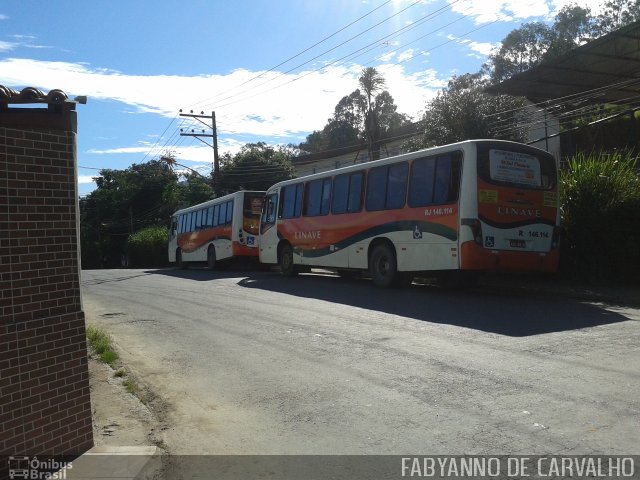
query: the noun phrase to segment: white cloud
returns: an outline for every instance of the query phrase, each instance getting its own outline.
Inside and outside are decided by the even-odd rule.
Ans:
[[[92,178],[98,176],[97,174],[93,176],[87,175],[79,175],[78,178],[78,184],[95,184],[95,182]]]
[[[550,20],[565,6],[578,3],[574,0],[461,0],[454,2],[449,0],[452,11],[472,17],[475,23],[479,25],[496,21],[525,21],[539,16]],[[592,14],[596,15],[602,11],[604,0],[581,0],[578,5],[591,8]]]
[[[581,0],[579,3],[574,0],[551,0],[552,10],[552,15],[556,14],[565,6],[572,4],[577,4],[582,7],[591,9],[591,15],[597,15],[601,13],[604,9],[605,0]]]
[[[94,69],[82,64],[11,58],[0,61],[1,83],[7,85],[25,85],[36,86],[46,90],[60,88],[72,95],[87,95],[90,99],[109,99],[119,101],[134,107],[141,112],[160,114],[169,117],[175,116],[180,108],[209,111],[214,107],[219,118],[232,117],[236,119],[225,127],[229,133],[247,133],[272,136],[287,136],[297,132],[310,131],[325,123],[334,106],[343,94],[356,88],[357,74],[344,67],[330,67],[321,72],[304,72],[294,75],[283,75],[276,72],[254,72],[246,70],[237,70],[226,75],[203,75],[191,77],[162,75],[153,76],[127,75],[117,72]]]
[[[125,147],[109,149],[90,149],[86,151],[86,153],[93,154],[112,154],[135,153],[144,153],[149,152],[150,146],[142,147],[144,146],[138,146],[134,147]]]
[[[131,75],[78,63],[52,62],[13,58],[0,60],[0,84],[21,88],[34,85],[46,92],[55,88],[63,89],[71,98],[76,95],[88,95],[89,105],[96,100],[116,100],[139,112],[150,113],[175,118],[180,108],[208,114],[215,109],[218,129],[219,152],[237,153],[246,142],[261,138],[272,143],[296,143],[312,131],[324,125],[341,97],[358,88],[358,79],[363,67],[359,65],[331,66],[319,71],[309,71],[286,75],[275,72],[256,72],[239,69],[224,75],[173,76],[167,75]],[[409,74],[403,66],[383,64],[376,67],[384,75],[399,112],[417,117],[427,102],[448,81],[432,69]],[[87,150],[88,154],[147,154],[154,143],[159,149],[150,153],[152,158],[157,154],[173,131],[168,131],[165,137],[155,142],[139,142],[135,145],[116,148]],[[203,146],[175,147],[181,160],[197,162],[212,161],[211,149]],[[413,50],[408,50],[399,55],[404,58],[414,55]],[[178,118],[173,127],[180,127],[182,118]]]
[[[397,52],[396,51],[393,51],[386,53],[378,57],[380,61],[384,62],[388,62],[392,60],[395,56]]]
[[[488,56],[497,45],[498,44],[494,44],[487,42],[476,42],[472,41],[467,44],[472,51],[477,53],[483,56]]]
[[[398,63],[408,60],[413,57],[417,55],[414,49],[408,49],[398,55],[397,59]]]
[[[450,1],[452,11],[472,17],[476,24],[480,24],[489,23],[497,20],[501,21],[522,20],[530,17],[543,16],[547,15],[550,10],[545,1],[535,0],[461,0],[454,3]]]
[[[11,42],[0,41],[0,52],[6,52],[15,49],[18,44]]]

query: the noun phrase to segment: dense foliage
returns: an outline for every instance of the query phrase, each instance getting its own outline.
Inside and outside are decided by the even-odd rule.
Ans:
[[[167,252],[168,246],[168,227],[164,226],[151,226],[143,229],[129,236],[128,241],[129,266],[136,268],[147,267],[162,267],[168,264]]]
[[[603,3],[604,12],[594,17],[589,8],[573,4],[563,7],[550,25],[540,22],[525,23],[520,27],[511,31],[502,41],[499,47],[490,55],[489,61],[483,69],[490,75],[493,82],[499,82],[549,60],[556,58],[573,49],[589,41],[618,29],[628,24],[640,19],[640,2],[636,0],[609,0]]]
[[[137,239],[133,244],[127,240],[138,231],[145,231],[147,235],[157,227],[167,228],[170,217],[176,210],[203,202],[243,188],[263,190],[280,180],[291,178],[294,174],[289,152],[281,148],[273,148],[261,143],[248,145],[236,156],[225,155],[219,178],[205,177],[192,171],[188,173],[173,171],[178,163],[165,158],[131,166],[124,170],[102,169],[96,179],[97,188],[86,197],[80,200],[82,267],[87,268],[120,267],[131,263],[147,266],[150,261],[138,254],[137,258],[131,257],[130,248],[138,246]],[[165,246],[162,258],[167,257]]]
[[[335,107],[333,115],[322,130],[312,132],[299,147],[303,152],[312,153],[330,150],[355,145],[366,145],[370,159],[377,159],[380,155],[380,140],[387,137],[390,133],[399,128],[410,123],[410,117],[397,112],[397,108],[391,95],[385,88],[386,82],[383,76],[374,68],[368,67],[363,70],[358,80],[359,88],[342,98]]]
[[[526,130],[517,127],[524,104],[524,99],[505,95],[491,95],[484,92],[490,81],[478,73],[453,77],[449,82],[447,88],[442,90],[428,105],[420,123],[423,133],[420,138],[416,138],[405,144],[405,150],[411,150],[452,143],[469,139],[486,138],[494,138],[521,141],[526,138]]]
[[[274,184],[294,177],[294,169],[291,162],[292,151],[284,147],[273,147],[262,142],[254,144],[246,144],[238,154],[232,155],[227,153],[222,157],[220,171],[218,179],[214,179],[218,196],[242,190],[256,190],[261,191],[266,190]]]
[[[636,224],[640,216],[640,178],[636,156],[630,152],[618,152],[611,154],[579,154],[569,160],[567,169],[561,171],[562,221],[564,231],[561,256],[563,270],[574,277],[595,282],[616,282],[633,280],[638,281],[638,267],[640,263],[640,230]]]

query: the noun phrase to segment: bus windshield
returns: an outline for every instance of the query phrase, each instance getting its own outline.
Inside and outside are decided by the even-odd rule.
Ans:
[[[478,173],[483,180],[491,184],[509,186],[525,189],[547,190],[555,187],[556,175],[555,161],[551,155],[541,153],[537,150],[524,147],[514,148],[506,148],[498,144],[487,144],[478,144]]]
[[[246,193],[244,197],[243,214],[243,227],[245,231],[254,235],[258,235],[259,233],[260,218],[264,195],[263,193]]]

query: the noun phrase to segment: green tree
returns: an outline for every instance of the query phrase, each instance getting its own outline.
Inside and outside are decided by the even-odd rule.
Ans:
[[[640,231],[633,219],[640,219],[640,177],[638,171],[638,161],[635,152],[618,150],[612,153],[578,154],[568,160],[567,166],[561,173],[562,224],[564,231],[561,241],[561,259],[563,271],[572,276],[595,283],[630,281],[638,283],[637,267],[640,263],[640,249],[636,248],[640,240]]]
[[[159,160],[156,160],[141,164],[135,164],[124,170],[103,169],[95,179],[97,188],[80,202],[81,230],[81,249],[84,268],[108,266],[119,266],[121,257],[127,250],[127,237],[132,233],[149,226],[166,225],[171,214],[177,209],[181,202],[179,191],[176,187],[178,177],[167,163]]]
[[[379,142],[381,134],[381,121],[380,117],[382,101],[378,101],[379,99],[376,93],[382,91],[386,85],[384,78],[372,67],[367,67],[363,71],[359,79],[359,83],[364,93],[363,97],[364,101],[363,115],[364,119],[364,134],[369,154],[369,157],[372,161],[378,159],[380,155],[380,147]]]
[[[523,72],[540,63],[545,53],[549,47],[550,35],[549,27],[543,23],[539,22],[523,24],[520,28],[512,30],[502,41],[500,48],[497,52],[490,55],[490,60],[492,67],[492,77],[494,81],[499,82],[516,74]]]
[[[640,0],[609,0],[604,3],[604,11],[596,17],[594,29],[597,35],[603,35],[611,32],[640,19]]]
[[[520,28],[512,30],[503,40],[499,49],[491,54],[485,70],[489,71],[493,82],[497,83],[540,64],[541,62],[555,58],[591,39],[596,35],[595,21],[589,8],[584,8],[577,5],[569,5],[562,8],[551,26],[541,22],[524,23]]]
[[[195,173],[185,173],[183,175],[184,181],[177,183],[178,194],[180,201],[180,207],[185,207],[198,204],[214,198],[214,190],[211,184],[211,179]]]
[[[397,107],[390,93],[383,88],[387,85],[383,76],[374,68],[369,67],[363,70],[359,78],[359,88],[344,97],[336,104],[333,115],[327,122],[323,130],[315,131],[307,137],[306,141],[300,144],[301,150],[312,153],[365,143],[371,159],[379,158],[380,142],[389,132],[410,122],[411,118],[397,112]]]
[[[272,147],[262,142],[245,145],[237,155],[225,154],[221,160],[221,164],[219,177],[214,180],[216,187],[216,195],[220,196],[240,190],[265,190],[275,183],[295,177],[294,170],[291,162],[292,150],[288,147]]]
[[[503,95],[496,96],[485,93],[484,89],[489,85],[489,80],[476,73],[451,78],[446,89],[441,90],[433,100],[427,104],[421,123],[424,131],[422,138],[413,140],[405,145],[406,150],[412,150],[477,138],[498,138],[522,141],[525,137],[525,129],[511,128],[504,130],[504,125],[514,126],[519,123],[518,115],[524,105],[524,99]]]

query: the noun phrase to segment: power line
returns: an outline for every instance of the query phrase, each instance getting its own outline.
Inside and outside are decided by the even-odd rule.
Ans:
[[[387,0],[377,7],[341,28],[333,33],[301,51],[278,64],[240,84],[217,95],[200,101],[186,108],[191,108],[203,104],[208,101],[213,100],[218,96],[223,95],[230,91],[232,91],[262,77],[266,74],[285,64],[318,46],[360,21],[391,2],[393,0]]]
[[[368,44],[363,47],[321,67],[310,71],[303,75],[276,86],[249,96],[244,96],[242,99],[221,104],[216,104],[215,107],[219,109],[245,100],[251,98],[267,93],[304,78],[314,73],[323,71],[328,67],[333,65],[373,45],[377,45],[388,37],[412,27],[409,25],[401,28]],[[338,45],[330,49],[323,52],[310,60],[279,74],[272,78],[254,87],[254,89],[270,83],[286,75],[334,50],[348,43],[385,22],[398,15],[420,2],[422,0],[418,0],[391,16],[346,40]],[[439,9],[420,18],[417,22],[437,16],[437,12],[447,9],[449,5]],[[223,98],[219,102],[233,99],[252,90],[244,90],[240,92]],[[456,3],[461,0],[454,0],[450,3]],[[212,104],[206,106],[212,106]]]

